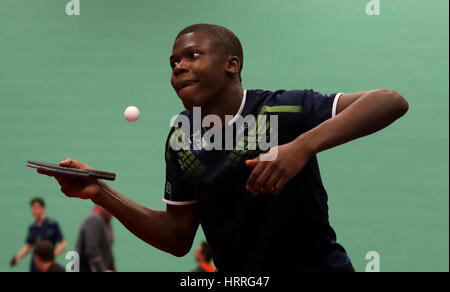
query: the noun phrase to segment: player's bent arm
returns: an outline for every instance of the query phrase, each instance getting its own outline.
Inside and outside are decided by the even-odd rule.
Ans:
[[[140,205],[127,198],[112,188],[102,181],[99,181],[100,189],[99,193],[91,199],[93,202],[103,207],[112,213],[128,230],[147,243],[159,249],[179,257],[183,256],[189,252],[199,224],[195,205],[177,206],[167,205],[167,210],[154,210]]]
[[[271,158],[265,158],[260,161],[260,157],[246,161],[246,165],[253,168],[245,187],[255,195],[262,193],[272,193],[277,194],[281,192],[287,182],[297,174],[314,154],[375,132],[387,126],[406,113],[408,109],[408,103],[402,95],[394,90],[379,89],[369,91],[344,94],[337,100],[336,111],[337,115],[329,119],[307,132],[302,134],[293,141],[284,145],[272,148],[266,155]]]
[[[67,247],[67,243],[64,239],[60,241],[56,247],[54,253],[55,257],[56,257],[62,253],[66,248]]]
[[[15,257],[17,261],[18,261],[27,255],[31,249],[31,245],[27,243],[27,244],[24,245],[16,255]]]
[[[340,97],[337,107],[337,115],[333,118],[328,120],[297,138],[297,143],[303,147],[307,147],[312,154],[340,145],[347,142],[376,132],[386,127],[406,113],[409,107],[408,103],[404,97],[395,90],[385,89],[378,89],[369,91],[345,94]]]

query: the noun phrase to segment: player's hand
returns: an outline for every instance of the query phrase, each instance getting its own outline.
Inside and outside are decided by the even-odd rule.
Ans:
[[[54,177],[57,180],[61,187],[61,191],[69,197],[75,197],[83,199],[91,199],[97,195],[100,191],[100,187],[97,179],[92,178],[80,177],[65,175],[57,174],[43,170],[38,170],[38,173],[43,174]],[[68,158],[58,164],[59,166],[70,167],[78,169],[93,169],[86,164],[82,162]]]
[[[17,265],[18,261],[18,260],[17,256],[15,256],[11,259],[10,264],[10,266],[13,267]]]
[[[272,161],[262,161],[261,156],[251,160],[246,161],[246,166],[254,168],[247,181],[246,189],[256,195],[260,193],[267,194],[279,194],[283,189],[287,182],[289,181],[302,170],[312,155],[307,149],[303,147],[295,140],[293,142],[272,148],[270,151],[262,156],[271,157]]]

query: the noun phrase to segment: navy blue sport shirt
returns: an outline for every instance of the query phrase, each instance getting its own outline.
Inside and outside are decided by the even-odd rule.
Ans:
[[[50,241],[54,246],[63,240],[63,236],[58,224],[56,221],[48,218],[45,218],[40,227],[35,223],[29,227],[28,234],[26,238],[26,243],[33,246],[39,241],[44,240]],[[34,252],[31,259],[30,268],[30,272],[40,272],[35,265],[34,260]]]
[[[208,143],[200,138],[207,132],[203,127],[200,134],[192,132],[179,134],[180,124],[176,122],[169,133],[166,145],[166,186],[163,201],[168,204],[177,205],[197,204],[200,223],[208,242],[212,249],[214,262],[219,271],[253,272],[264,271],[321,271],[352,270],[351,262],[342,246],[336,242],[336,235],[329,222],[327,200],[327,193],[323,185],[316,156],[312,157],[303,169],[287,184],[279,195],[253,195],[246,190],[246,182],[253,168],[245,166],[245,160],[256,157],[264,151],[238,148],[237,138],[231,150],[207,150],[201,147],[193,148],[194,143]],[[278,145],[283,145],[335,115],[337,102],[341,94],[323,95],[312,90],[271,91],[255,90],[246,90],[238,113],[227,126],[232,126],[238,116],[278,115]],[[245,146],[249,146],[252,130],[261,131],[255,125],[245,124]],[[192,121],[194,112],[184,111],[179,114]],[[172,147],[175,140],[187,147],[180,149]],[[273,131],[269,122],[264,131]]]

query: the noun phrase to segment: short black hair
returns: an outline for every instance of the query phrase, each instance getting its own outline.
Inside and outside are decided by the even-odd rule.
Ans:
[[[31,206],[35,203],[41,204],[39,205],[44,208],[45,208],[45,203],[43,199],[39,197],[34,197],[36,198],[32,198],[30,201],[30,206]]]
[[[41,240],[36,243],[34,248],[34,252],[42,261],[46,262],[50,262],[54,261],[54,248],[53,244],[49,241],[45,240]]]
[[[212,258],[212,252],[210,247],[208,243],[204,241],[201,244],[201,251],[204,257],[207,262],[210,262]]]
[[[238,37],[230,30],[222,26],[211,24],[195,24],[186,27],[177,34],[176,40],[181,36],[188,33],[195,32],[204,32],[210,37],[216,40],[220,43],[220,47],[225,51],[223,52],[229,55],[238,57],[240,61],[239,76],[240,80],[242,80],[241,75],[243,64],[243,51],[241,43]]]

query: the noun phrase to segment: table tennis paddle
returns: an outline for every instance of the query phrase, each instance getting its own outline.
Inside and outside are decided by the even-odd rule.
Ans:
[[[90,170],[70,168],[71,167],[63,167],[56,164],[48,163],[45,162],[27,161],[26,166],[32,168],[44,170],[48,172],[52,172],[64,175],[78,176],[95,178],[109,180],[115,180],[117,174],[110,172],[90,169]]]

